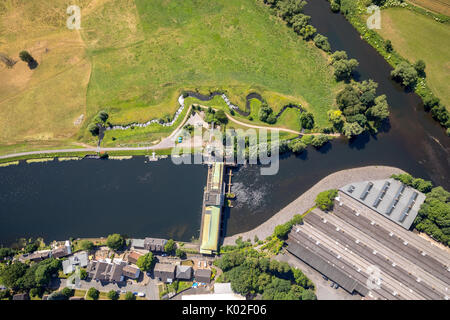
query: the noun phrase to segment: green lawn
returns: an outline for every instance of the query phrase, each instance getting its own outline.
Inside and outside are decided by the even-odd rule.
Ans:
[[[171,1],[156,0],[151,2],[143,0],[129,1],[112,0],[99,8],[96,14],[89,15],[84,23],[83,38],[87,44],[93,70],[87,93],[88,113],[92,117],[100,108],[110,111],[112,123],[142,122],[168,114],[173,114],[177,108],[177,95],[184,89],[199,89],[206,92],[211,89],[232,90],[230,97],[241,96],[240,101],[244,101],[245,93],[252,89],[258,91],[271,91],[306,103],[321,124],[326,122],[326,112],[333,104],[333,98],[338,86],[334,80],[323,53],[311,44],[307,44],[269,13],[268,9],[255,0],[221,0],[217,1],[199,0]],[[111,22],[115,26],[112,33]]]
[[[398,53],[412,62],[422,59],[426,62],[427,83],[435,95],[438,96],[445,105],[450,109],[450,92],[449,88],[450,78],[450,25],[436,22],[430,17],[402,8],[391,8],[382,11],[382,29],[378,31],[383,38],[391,40],[394,48]]]

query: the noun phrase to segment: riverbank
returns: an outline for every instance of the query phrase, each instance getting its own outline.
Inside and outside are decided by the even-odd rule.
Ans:
[[[404,173],[404,171],[398,168],[386,166],[368,166],[339,171],[329,175],[321,180],[295,200],[277,213],[264,223],[250,231],[226,237],[223,242],[224,245],[234,245],[237,238],[242,237],[243,240],[252,239],[256,236],[260,239],[264,239],[272,234],[275,227],[288,221],[296,214],[302,214],[314,206],[315,199],[318,193],[325,190],[336,189],[352,182],[359,181],[383,179],[387,178],[394,174]]]

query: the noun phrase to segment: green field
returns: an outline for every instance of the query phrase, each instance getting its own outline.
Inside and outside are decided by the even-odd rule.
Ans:
[[[213,90],[224,90],[232,102],[244,108],[246,94],[252,91],[260,92],[276,113],[285,103],[298,103],[314,113],[318,126],[328,126],[326,111],[333,107],[335,94],[341,86],[334,79],[325,54],[311,43],[307,43],[300,38],[258,0],[151,0],[84,0],[77,3],[82,9],[82,28],[80,32],[68,30],[65,26],[67,4],[74,4],[67,0],[28,2],[16,0],[5,0],[0,5],[0,51],[16,58],[21,50],[28,49],[39,62],[37,70],[29,71],[23,62],[18,62],[13,69],[0,68],[0,154],[50,147],[72,147],[86,144],[95,145],[96,141],[85,129],[99,110],[107,110],[112,124],[129,124],[173,115],[178,107],[177,99],[182,90],[197,90],[203,93]],[[154,127],[106,136],[103,146],[130,145],[157,140],[169,134],[171,128]],[[274,125],[298,130],[296,115],[289,111]],[[258,123],[257,110],[252,110],[254,121],[245,120],[250,123]],[[82,116],[82,123],[75,123]]]
[[[399,8],[391,8],[382,11],[382,28],[378,31],[383,38],[391,40],[394,48],[398,53],[412,62],[422,59],[426,62],[427,83],[435,95],[438,96],[447,108],[450,108],[450,92],[449,88],[450,78],[450,25],[445,23],[438,23],[431,18],[422,14],[417,13],[411,10]]]

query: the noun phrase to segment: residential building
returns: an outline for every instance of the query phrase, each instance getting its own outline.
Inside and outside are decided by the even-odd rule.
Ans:
[[[140,269],[137,267],[131,265],[128,265],[124,266],[122,271],[122,275],[131,279],[138,279],[140,274]]]
[[[26,254],[21,255],[18,259],[19,261],[23,263],[26,261],[38,262],[49,258],[51,256],[51,252],[50,250],[47,250],[43,251],[37,251],[32,253]]]
[[[206,283],[210,283],[211,281],[211,275],[212,273],[210,269],[197,269],[195,272],[195,279],[197,282]]]
[[[127,261],[131,264],[137,264],[137,260],[144,254],[142,254],[138,252],[134,251],[130,253],[127,257]]]
[[[167,282],[172,282],[175,278],[175,265],[170,264],[166,263],[156,263],[156,264],[154,268],[154,275],[156,279],[157,277],[160,281]]]
[[[176,279],[181,280],[191,280],[192,276],[192,271],[193,271],[192,267],[188,266],[181,265],[177,265],[176,268]]]
[[[123,271],[124,265],[122,264],[110,263],[98,261],[92,261],[88,266],[87,270],[88,276],[94,280],[104,282],[112,282],[114,283],[123,281]]]
[[[54,249],[51,252],[51,256],[55,258],[60,258],[65,257],[71,254],[72,252],[71,248],[71,244],[69,240],[67,240],[64,245]]]
[[[152,238],[145,238],[144,241],[144,248],[152,252],[165,252],[164,248],[167,242],[167,240],[166,239]]]

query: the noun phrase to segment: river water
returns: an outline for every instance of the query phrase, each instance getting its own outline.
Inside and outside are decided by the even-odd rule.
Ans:
[[[95,237],[117,232],[136,237],[150,236],[157,237],[171,237],[181,240],[188,240],[193,236],[198,237],[200,225],[202,196],[207,170],[205,166],[195,165],[175,166],[169,159],[153,163],[145,163],[143,157],[137,157],[132,160],[120,161],[87,160],[62,163],[22,164],[16,167],[0,168],[0,243],[9,243],[22,236],[31,237],[42,236],[48,240],[76,237]],[[359,61],[358,76],[360,80],[371,79],[379,83],[378,94],[386,93],[391,109],[390,123],[376,136],[364,135],[350,142],[339,138],[318,151],[311,148],[300,156],[284,156],[281,161],[279,173],[274,176],[260,176],[258,166],[242,167],[234,172],[233,187],[238,199],[234,207],[226,216],[226,234],[230,235],[249,230],[263,222],[296,198],[325,176],[338,170],[369,165],[388,165],[398,167],[418,177],[428,179],[450,190],[450,140],[440,126],[424,110],[420,99],[416,94],[408,92],[390,79],[391,68],[373,48],[361,39],[357,31],[339,14],[332,13],[326,0],[310,0],[304,12],[312,17],[312,24],[323,34],[328,37],[333,50],[344,50]]]

